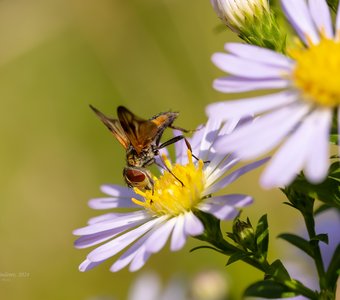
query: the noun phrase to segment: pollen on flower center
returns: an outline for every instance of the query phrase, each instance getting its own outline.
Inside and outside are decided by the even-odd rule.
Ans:
[[[185,165],[176,164],[172,166],[167,158],[163,157],[167,165],[173,174],[167,171],[158,178],[154,178],[154,189],[142,191],[135,188],[135,192],[144,198],[144,202],[133,198],[133,202],[144,207],[152,213],[160,216],[163,215],[167,215],[176,216],[191,210],[194,210],[196,205],[201,201],[205,183],[205,178],[203,170],[204,164],[202,160],[198,160],[198,164],[194,164],[191,153],[188,149],[188,163]]]
[[[296,61],[296,66],[293,75],[293,80],[296,87],[303,91],[303,96],[307,101],[311,101],[319,105],[333,107],[340,104],[340,43],[329,39],[323,38],[318,45],[310,45],[307,49],[291,51],[291,55]]]

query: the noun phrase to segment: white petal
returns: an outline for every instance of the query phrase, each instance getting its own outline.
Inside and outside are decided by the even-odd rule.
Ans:
[[[217,196],[209,198],[204,202],[208,203],[212,203],[222,205],[227,205],[241,208],[249,205],[253,203],[253,199],[251,196],[242,194],[229,194],[227,195]]]
[[[307,116],[300,126],[279,149],[273,157],[270,163],[262,175],[260,181],[261,185],[265,188],[282,187],[289,184],[303,168],[309,151],[308,147],[314,147],[311,143],[313,138],[313,125],[312,120],[313,113],[309,116]]]
[[[238,116],[248,116],[254,114],[258,114],[286,105],[288,105],[298,100],[295,92],[285,91],[279,93],[263,96],[250,98],[246,98],[241,100],[233,100],[221,102],[211,104],[206,107],[206,114],[211,118],[220,118],[224,120]]]
[[[229,74],[247,78],[272,78],[270,79],[286,77],[290,72],[285,69],[281,67],[276,67],[257,62],[254,62],[228,54],[222,53],[216,53],[212,56],[212,60],[215,65],[223,71],[229,73]]]
[[[114,264],[110,267],[110,271],[112,272],[116,272],[122,269],[131,263],[131,262],[138,252],[141,247],[144,247],[144,244],[147,239],[150,235],[149,232],[143,236],[121,255]]]
[[[91,262],[91,261],[87,259],[81,263],[79,267],[79,271],[84,272],[92,269],[102,263],[104,260],[103,261],[95,262]]]
[[[265,115],[259,118],[252,124],[245,125],[231,135],[222,139],[216,143],[216,149],[219,151],[236,152],[237,156],[242,159],[253,159],[268,152],[278,145],[282,140],[296,125],[304,116],[309,111],[309,107],[306,105],[292,105]]]
[[[271,50],[256,46],[247,44],[235,43],[229,43],[225,44],[225,50],[235,55],[246,59],[252,61],[256,61],[265,64],[288,69],[292,69],[293,60],[281,54]]]
[[[133,259],[130,265],[129,270],[132,272],[138,271],[139,269],[143,267],[151,255],[151,253],[147,252],[144,246],[140,248]]]
[[[260,166],[269,160],[266,158],[249,164],[244,166],[237,170],[233,172],[219,181],[215,183],[207,188],[205,190],[202,194],[202,196],[206,196],[210,194],[214,193],[228,185],[233,182],[241,176],[246,173]]]
[[[203,160],[206,161],[210,159],[211,151],[209,151],[215,140],[218,135],[219,129],[221,126],[221,119],[215,118],[209,118],[207,123],[206,124],[200,145],[200,147],[198,157]]]
[[[158,224],[164,221],[164,218],[160,217],[152,220],[122,235],[103,245],[97,248],[88,254],[88,259],[94,262],[106,259],[116,254],[142,236],[152,228]]]
[[[282,7],[284,11],[286,16],[302,40],[308,45],[310,40],[313,44],[317,44],[319,41],[319,36],[315,27],[312,20],[308,7],[305,0],[281,0]]]
[[[175,226],[172,234],[171,243],[170,247],[171,251],[177,251],[181,249],[185,244],[186,240],[186,236],[184,230],[184,217],[183,215],[179,215],[176,219]]]
[[[323,109],[315,112],[314,118],[313,131],[314,132],[313,143],[310,148],[305,169],[305,174],[308,180],[314,183],[319,183],[324,180],[327,175],[329,167],[329,138],[330,128],[332,121],[332,109]]]
[[[172,219],[168,220],[163,224],[162,224],[155,230],[153,232],[148,239],[145,244],[146,249],[148,252],[155,253],[159,251],[163,248],[169,237],[175,225],[176,219],[177,218],[170,218]]]
[[[209,204],[208,203],[203,205],[201,210],[211,214],[213,215],[220,220],[231,220],[235,218],[238,214],[239,213],[238,210],[233,207],[228,205],[225,205]]]
[[[135,208],[139,206],[132,202],[131,198],[97,198],[89,200],[88,204],[90,208],[95,209],[101,210],[102,209],[121,208]]]
[[[333,40],[334,36],[332,25],[332,21],[330,11],[327,4],[325,0],[309,0],[309,7],[311,14],[312,17],[318,29],[320,35],[326,35],[324,36],[328,38]]]
[[[159,299],[161,292],[161,283],[159,277],[154,273],[146,273],[138,277],[131,288],[129,288],[128,300],[141,300],[141,294],[144,299],[151,300],[159,300]]]
[[[124,214],[124,216],[113,219],[106,220],[99,223],[95,223],[82,228],[77,229],[73,231],[74,236],[75,235],[87,235],[108,230],[123,227],[127,225],[135,226],[141,223],[142,222],[148,221],[151,217],[150,216],[147,212],[141,211],[139,212],[132,212],[128,214]]]
[[[339,42],[340,40],[340,1],[339,4],[337,12],[335,29],[336,31],[336,41]]]
[[[189,235],[194,236],[202,234],[204,231],[204,227],[202,223],[199,218],[194,215],[191,211],[190,211],[183,216],[185,217],[184,224],[184,228],[186,235]]]
[[[105,221],[114,219],[120,216],[122,214],[120,213],[107,213],[102,215],[90,218],[87,223],[90,225],[92,224],[99,223]]]
[[[126,226],[121,228],[117,229],[110,230],[93,234],[87,235],[82,236],[75,241],[74,244],[75,248],[80,249],[90,247],[103,242],[111,238],[112,238],[126,230],[130,228],[129,226]]]
[[[104,193],[113,197],[120,198],[135,198],[139,196],[130,188],[125,187],[118,185],[110,184],[106,184],[101,186],[101,191]]]
[[[242,92],[258,90],[267,89],[280,89],[289,87],[291,84],[290,80],[282,78],[268,79],[246,79],[238,77],[228,76],[229,77],[224,77],[214,80],[213,84],[213,88],[218,91],[225,93],[238,93]]]

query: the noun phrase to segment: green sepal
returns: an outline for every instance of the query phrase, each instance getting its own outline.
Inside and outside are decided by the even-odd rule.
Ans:
[[[301,237],[297,235],[288,233],[282,233],[284,234],[280,234],[278,237],[288,242],[301,250],[313,258],[314,257],[312,245],[308,241]]]
[[[293,297],[299,295],[291,290],[283,284],[276,282],[272,280],[262,280],[264,281],[259,281],[251,285],[246,289],[244,293],[244,297],[260,297],[268,299],[285,298]]]

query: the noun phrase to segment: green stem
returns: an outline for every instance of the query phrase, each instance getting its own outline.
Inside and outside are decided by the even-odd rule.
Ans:
[[[325,272],[324,265],[318,240],[313,240],[316,236],[315,228],[315,224],[313,212],[313,208],[311,211],[304,211],[303,215],[306,227],[308,232],[309,238],[311,240],[311,244],[313,251],[313,258],[315,263],[319,278],[319,282],[321,291],[323,290],[327,290],[328,286],[326,278],[326,274]]]
[[[275,277],[274,279],[282,284],[286,286],[296,293],[304,296],[312,300],[318,300],[317,294],[299,282],[293,279],[289,281],[285,280],[281,280],[280,278]],[[255,256],[251,256],[240,259],[244,262],[252,266],[266,274],[268,274],[268,272],[270,265],[265,257],[256,258]],[[232,251],[238,251],[240,249],[223,239],[219,240],[209,240],[208,242],[218,249],[224,254],[229,256]]]

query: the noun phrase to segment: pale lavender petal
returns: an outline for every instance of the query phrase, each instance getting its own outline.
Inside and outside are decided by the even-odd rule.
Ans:
[[[315,112],[314,115],[309,117],[314,119],[312,126],[314,127],[313,132],[314,132],[313,143],[310,147],[305,169],[305,174],[308,180],[313,183],[319,183],[324,180],[328,172],[329,164],[329,137],[330,129],[332,121],[332,110],[327,108]]]
[[[315,24],[318,29],[320,35],[324,35],[326,37],[333,40],[334,36],[332,25],[332,20],[329,8],[325,0],[309,0],[309,6],[310,12]]]
[[[211,151],[209,151],[213,144],[217,136],[222,123],[221,119],[215,118],[209,118],[204,129],[204,131],[200,145],[200,149],[198,155],[199,158],[205,161],[210,160],[210,156],[212,155]]]
[[[281,67],[277,67],[266,65],[262,63],[254,62],[232,55],[223,53],[216,53],[212,56],[212,60],[215,65],[222,70],[230,74],[242,77],[249,78],[270,78],[272,79],[277,78],[281,78],[288,75],[290,72]]]
[[[338,125],[337,129],[338,127],[338,153],[340,157],[340,105],[337,110],[337,118],[338,122],[337,127]]]
[[[338,41],[339,43],[340,39],[340,1],[339,4],[337,12],[335,29],[336,31],[336,41]]]
[[[202,205],[201,210],[207,213],[209,213],[213,215],[217,218],[221,220],[231,220],[235,218],[238,214],[239,213],[238,210],[231,206],[227,205],[222,205],[210,203],[205,203],[207,204]]]
[[[88,204],[90,208],[99,210],[115,208],[134,208],[141,207],[132,202],[131,198],[127,198],[123,197],[125,198],[97,198],[89,200]],[[134,197],[140,199],[140,196],[136,197]]]
[[[213,88],[218,91],[225,93],[237,93],[256,90],[265,89],[280,89],[285,88],[291,85],[291,81],[287,79],[282,78],[268,79],[250,79],[231,76],[227,77],[224,77],[214,80],[213,84]]]
[[[302,40],[308,45],[310,41],[314,44],[317,44],[319,41],[319,36],[317,31],[314,25],[307,5],[305,0],[281,0],[282,7],[285,14],[287,18],[290,22]]]
[[[233,182],[241,176],[246,173],[256,168],[257,168],[269,160],[266,158],[249,164],[244,166],[233,172],[219,181],[217,182],[205,189],[202,196],[206,196],[213,193],[223,188]]]
[[[212,171],[209,169],[208,168],[210,167],[210,163],[208,166],[206,170],[205,169],[206,179],[206,187],[207,187],[213,184],[216,180],[220,178],[230,169],[237,164],[240,160],[239,158],[232,155],[218,166]]]
[[[117,235],[125,231],[130,228],[132,227],[128,225],[123,227],[96,233],[94,234],[86,235],[82,236],[75,241],[74,246],[79,249],[85,248],[96,245],[116,236]]]
[[[118,185],[110,184],[104,184],[106,185],[102,185],[100,189],[101,189],[102,192],[110,196],[117,198],[135,198],[139,196],[130,188]]]
[[[225,46],[225,50],[237,56],[247,59],[247,60],[259,62],[265,64],[283,68],[291,70],[294,63],[294,61],[288,57],[281,54],[272,50],[252,45],[247,44],[235,43],[226,43]]]
[[[307,116],[300,126],[279,149],[273,157],[270,163],[263,173],[260,179],[261,185],[265,188],[282,187],[288,185],[302,169],[305,163],[309,151],[309,147],[313,147],[313,136],[314,134],[310,116]]]
[[[236,131],[231,135],[221,140],[216,143],[216,148],[218,151],[231,152],[235,151],[240,159],[253,159],[268,152],[280,143],[297,124],[309,111],[309,107],[306,105],[299,105],[292,105],[270,113],[259,118],[252,124],[246,125]]]
[[[128,249],[124,252],[110,268],[111,273],[112,272],[116,272],[122,269],[131,263],[131,262],[134,258],[138,252],[141,247],[144,247],[144,244],[147,239],[150,235],[150,232],[149,232],[143,236],[138,240]]]
[[[224,120],[238,116],[250,115],[254,114],[258,114],[290,104],[298,100],[298,95],[294,92],[288,91],[284,91],[279,93],[256,97],[241,99],[243,100],[234,100],[215,103],[211,104],[206,107],[206,114],[211,118],[220,118]]]
[[[164,218],[160,217],[152,220],[126,233],[99,247],[88,254],[88,259],[94,262],[103,260],[108,258],[116,254],[139,238],[147,232],[152,228],[158,224],[164,221]]]
[[[137,278],[132,287],[133,288],[129,288],[128,298],[126,299],[131,300],[141,300],[141,296],[143,299],[150,300],[159,300],[159,299],[161,292],[161,283],[159,277],[154,273],[145,273],[147,274],[143,274]]]
[[[87,259],[81,263],[79,267],[79,271],[84,272],[92,269],[100,264],[106,260],[95,262],[91,262],[91,261]]]
[[[186,240],[186,236],[184,230],[184,217],[183,215],[179,215],[176,219],[175,226],[172,234],[171,243],[170,247],[171,251],[177,251],[181,249],[185,244]]]
[[[145,247],[148,252],[155,253],[159,251],[163,248],[169,237],[175,225],[176,219],[177,218],[173,218],[169,220],[168,220],[163,224],[162,224],[155,230],[153,232],[148,239],[145,244]]]
[[[196,236],[202,234],[204,231],[204,227],[202,223],[199,218],[194,215],[191,211],[190,211],[183,216],[185,217],[184,224],[184,230],[186,235]]]
[[[141,222],[145,222],[152,218],[151,217],[146,211],[137,211],[139,212],[134,212],[123,214],[122,213],[122,217],[118,217],[114,219],[111,219],[103,221],[99,223],[92,224],[75,230],[73,232],[74,235],[87,235],[112,229],[123,227],[127,225],[135,226],[141,223]]]
[[[204,202],[206,203],[210,203],[220,205],[227,205],[237,207],[239,208],[247,206],[253,203],[253,199],[251,196],[242,194],[229,194],[227,195],[217,196],[209,198]]]
[[[144,266],[147,261],[151,255],[152,253],[147,252],[144,246],[142,246],[138,251],[132,261],[129,268],[130,271],[133,272],[137,271]]]
[[[89,225],[93,224],[98,223],[109,220],[114,219],[120,216],[122,214],[120,213],[107,213],[102,215],[90,218],[87,223]]]

